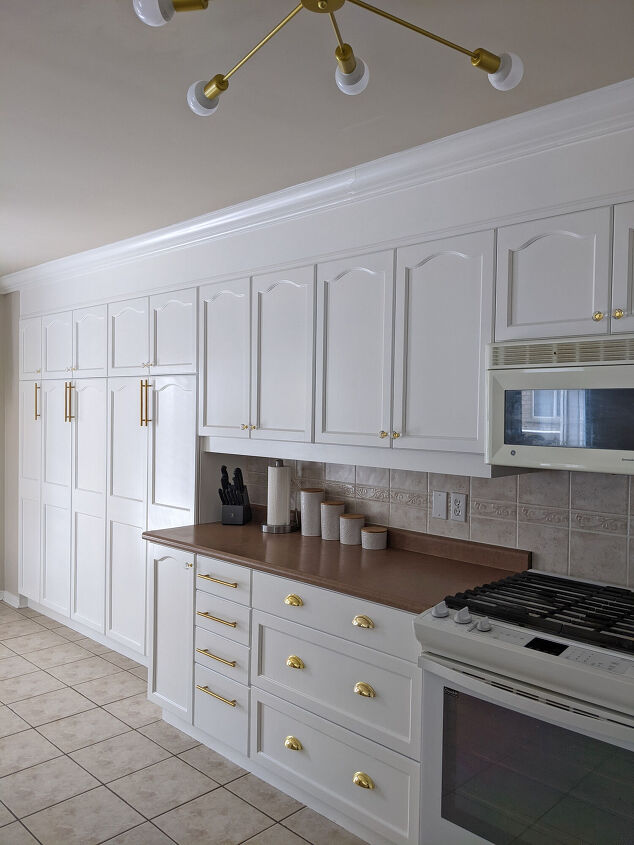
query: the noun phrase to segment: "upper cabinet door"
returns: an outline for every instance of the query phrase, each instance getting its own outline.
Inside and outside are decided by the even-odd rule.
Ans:
[[[393,329],[394,252],[388,251],[322,264],[317,268],[317,327],[315,433],[315,442],[389,447],[391,442],[392,338]]]
[[[74,357],[73,369],[74,377],[95,377],[107,375],[107,305],[101,305],[73,311],[73,335]]]
[[[42,360],[42,338],[41,317],[20,320],[19,329],[19,379],[39,379],[41,374]]]
[[[634,202],[615,206],[614,213],[614,260],[613,267],[612,288],[611,333],[629,332],[634,331]]]
[[[200,288],[200,418],[200,434],[216,436],[249,436],[250,322],[249,278],[244,278],[225,283],[211,284]]]
[[[109,329],[108,334],[108,375],[148,375],[150,365],[149,350],[149,320],[148,315],[149,301],[147,297],[108,304]]]
[[[190,289],[150,297],[150,344],[151,374],[167,373],[176,374],[196,373],[197,352],[196,289]]]
[[[314,266],[310,266],[253,277],[252,290],[252,333],[251,438],[310,442],[312,435],[314,336]]]
[[[503,227],[498,230],[497,269],[496,340],[562,337],[573,335],[606,334],[609,328],[610,230],[610,209],[606,207]]]
[[[397,255],[394,410],[394,429],[400,436],[393,441],[393,447],[460,452],[484,452],[484,400],[485,346],[491,339],[492,325],[493,271],[494,236],[492,231],[461,236],[399,249]]]
[[[42,318],[42,378],[71,378],[73,363],[72,311],[50,315]]]

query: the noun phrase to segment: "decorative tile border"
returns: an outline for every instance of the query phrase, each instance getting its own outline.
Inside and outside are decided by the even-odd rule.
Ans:
[[[471,516],[484,517],[494,519],[513,520],[517,520],[517,507],[514,503],[489,501],[480,499],[471,499]]]
[[[518,508],[518,521],[528,523],[550,525],[558,527],[567,528],[569,524],[569,513],[568,509],[551,508],[532,505],[524,505],[520,504]]]
[[[361,499],[390,503],[390,492],[389,488],[381,487],[375,487],[359,485],[356,485],[356,498]]]
[[[623,535],[627,534],[627,516],[595,513],[575,510],[571,512],[571,524],[573,529]]]
[[[428,507],[429,498],[428,493],[395,489],[390,489],[390,502],[394,504],[400,504],[415,508],[424,509]]]

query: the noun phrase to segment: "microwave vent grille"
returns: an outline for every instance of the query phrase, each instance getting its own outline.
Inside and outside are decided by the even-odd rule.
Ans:
[[[634,363],[634,338],[606,339],[563,341],[517,344],[493,344],[490,349],[490,367],[497,368],[520,366],[552,366],[577,364]]]

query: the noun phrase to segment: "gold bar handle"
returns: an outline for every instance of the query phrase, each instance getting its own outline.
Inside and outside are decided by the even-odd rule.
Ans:
[[[353,784],[354,784],[362,788],[371,790],[375,788],[375,785],[371,777],[364,772],[358,771],[353,776]]]
[[[203,579],[225,586],[233,588],[237,588],[239,583],[234,582],[230,582],[215,578],[209,575],[203,574],[198,574],[197,577]]]
[[[68,384],[68,422],[75,420],[75,416],[72,413],[72,395],[71,391],[76,388],[70,381]]]
[[[237,627],[237,621],[227,621],[204,612],[197,611],[197,615],[198,615],[221,624],[235,628]]]
[[[34,382],[34,418],[37,422],[41,415],[38,411],[38,390],[41,389],[37,382]]]
[[[358,627],[365,629],[372,629],[375,627],[374,623],[371,618],[365,615],[358,615],[353,618],[352,623],[353,626]]]
[[[153,419],[148,417],[149,409],[149,390],[151,386],[146,378],[144,383],[145,393],[145,425],[147,426]]]
[[[235,700],[230,700],[217,694],[213,692],[206,686],[196,685],[196,689],[232,707],[236,707],[237,701]]]
[[[143,427],[145,423],[144,422],[144,391],[143,389],[144,385],[143,380],[140,380],[140,426]]]
[[[220,657],[213,654],[206,649],[202,649],[196,648],[196,652],[219,662],[230,667],[235,668],[236,664],[236,660],[230,661],[226,660]]]
[[[68,410],[68,382],[65,382],[64,387],[64,421],[67,422],[69,421]]]

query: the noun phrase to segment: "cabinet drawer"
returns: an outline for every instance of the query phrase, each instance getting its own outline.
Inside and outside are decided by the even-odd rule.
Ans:
[[[395,843],[418,843],[418,830],[420,764],[393,752],[263,692],[252,689],[251,756],[256,762]],[[369,777],[374,788],[364,788],[352,782],[356,775]],[[297,747],[298,743],[302,747],[294,751],[289,745]]]
[[[254,632],[252,683],[270,692],[410,757],[420,759],[421,694],[422,690],[421,671],[416,665],[271,616],[254,610],[252,621]]]
[[[229,563],[215,558],[196,555],[196,584],[198,589],[241,604],[250,605],[251,597],[251,569]]]
[[[195,668],[194,709],[194,725],[206,733],[246,755],[248,751],[249,711],[249,688],[203,666],[197,664]]]
[[[253,576],[253,607],[297,623],[303,624],[366,646],[415,662],[420,654],[420,647],[415,637],[413,625],[414,614],[315,586],[254,571]],[[297,595],[303,603],[299,606],[285,603],[286,596]],[[361,627],[368,624],[372,627]],[[386,572],[386,580],[390,574]]]
[[[195,624],[200,627],[219,634],[244,645],[249,645],[250,633],[250,608],[218,597],[199,590],[196,590],[196,609]]]
[[[249,684],[249,661],[250,649],[246,646],[240,644],[200,627],[196,627],[195,636],[195,650],[194,657],[196,662],[231,679],[243,684]]]

